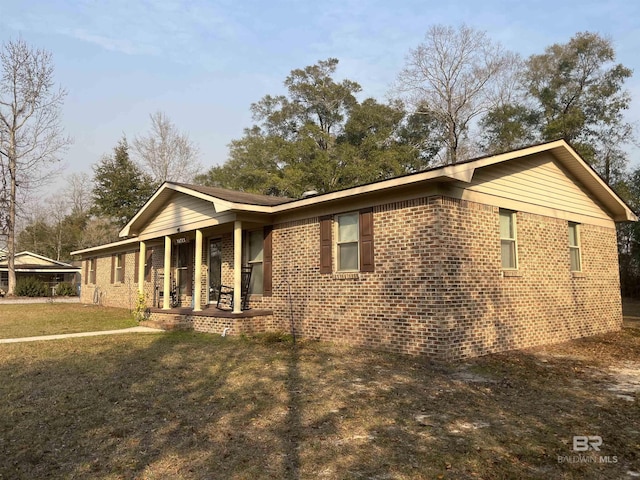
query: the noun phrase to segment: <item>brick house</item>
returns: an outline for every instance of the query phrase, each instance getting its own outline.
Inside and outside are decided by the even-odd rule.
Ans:
[[[153,321],[179,322],[198,331],[231,334],[293,329],[297,335],[443,359],[455,359],[571,339],[620,329],[622,320],[615,222],[636,221],[634,213],[564,141],[556,141],[335,192],[295,200],[170,182],[164,183],[121,231],[122,241],[74,252],[83,259],[82,301],[132,307],[139,291],[144,293]],[[241,265],[253,265],[249,310],[240,310]],[[223,311],[215,307],[220,284],[234,286],[234,311]],[[179,306],[173,309],[166,291],[175,291]]]

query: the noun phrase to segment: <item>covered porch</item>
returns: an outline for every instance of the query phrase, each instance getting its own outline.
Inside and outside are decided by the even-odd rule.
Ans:
[[[166,311],[187,309],[192,312],[213,311],[239,314],[251,307],[245,297],[250,298],[255,306],[260,306],[266,286],[270,294],[270,260],[265,274],[265,240],[270,241],[270,229],[261,222],[236,220],[229,223],[189,230],[184,227],[176,227],[176,233],[139,241],[139,256],[149,260],[138,263],[138,278],[147,278],[149,283],[139,282],[138,293],[147,299],[147,305],[155,310]],[[222,290],[226,301],[220,303],[220,309],[216,308]],[[150,260],[152,264],[150,272],[146,271]]]
[[[266,204],[282,202],[287,200],[213,188],[165,183],[121,231],[120,235],[138,241],[139,258],[148,259],[148,249],[153,251],[151,278],[145,269],[147,261],[138,263],[137,278],[148,278],[147,282],[138,282],[138,294],[147,297],[147,306],[166,312],[176,308],[188,308],[194,315],[206,310],[220,312],[217,308],[219,291],[223,290],[230,295],[225,307],[237,316],[248,308],[263,307],[263,297],[271,295],[271,221]],[[243,266],[245,271],[251,270],[250,283],[243,282]],[[243,294],[250,295],[252,306],[243,301]]]

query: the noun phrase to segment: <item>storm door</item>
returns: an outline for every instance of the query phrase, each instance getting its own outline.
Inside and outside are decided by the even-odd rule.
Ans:
[[[209,240],[209,302],[209,303],[213,303],[217,302],[219,288],[221,284],[222,249],[222,243],[220,238]]]

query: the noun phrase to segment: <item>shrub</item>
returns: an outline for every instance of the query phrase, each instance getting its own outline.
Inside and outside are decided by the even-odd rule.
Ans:
[[[15,290],[15,295],[19,296],[34,297],[41,297],[46,296],[47,292],[45,284],[40,280],[34,277],[25,277],[17,280]]]
[[[133,312],[134,319],[139,322],[148,319],[150,314],[150,310],[147,306],[147,298],[146,294],[138,293],[136,302],[136,306]]]
[[[57,286],[56,291],[56,295],[63,296],[76,296],[77,294],[76,288],[71,283],[65,282],[66,283],[61,283]]]

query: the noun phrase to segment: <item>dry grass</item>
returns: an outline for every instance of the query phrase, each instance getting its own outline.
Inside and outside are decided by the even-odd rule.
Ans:
[[[433,364],[421,359],[315,343],[292,344],[273,336],[256,339],[229,338],[191,333],[87,338],[0,346],[0,470],[0,478],[183,479],[315,478],[342,479],[508,478],[573,479],[628,478],[627,471],[640,471],[640,420],[639,393],[627,391],[631,399],[622,399],[606,388],[617,380],[611,366],[637,366],[640,361],[640,330],[628,329],[622,332],[540,349],[490,356],[454,365]],[[617,456],[617,464],[559,464],[557,456],[572,456],[572,435],[601,435],[604,442],[600,455]]]
[[[128,310],[90,305],[54,303],[46,304],[22,304],[0,305],[0,338],[14,338],[45,335],[107,330],[125,328],[137,325]]]

